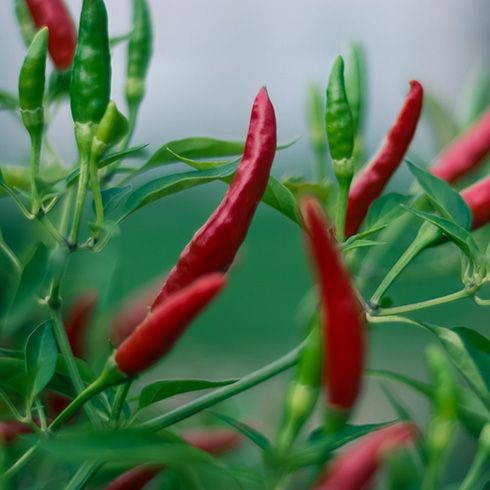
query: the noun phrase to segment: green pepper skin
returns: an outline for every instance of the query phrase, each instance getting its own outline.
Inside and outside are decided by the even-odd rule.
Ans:
[[[19,102],[24,125],[32,136],[32,132],[42,131],[44,123],[44,113],[43,104],[45,84],[45,76],[48,38],[48,28],[43,28],[35,36],[30,46],[20,73],[19,82]]]
[[[99,123],[104,114],[110,99],[111,83],[111,57],[109,48],[108,25],[107,12],[103,0],[84,0],[81,14],[78,40],[73,65],[70,90],[72,115],[76,124]]]
[[[113,146],[122,140],[129,130],[129,123],[125,116],[118,111],[116,104],[112,100],[108,105],[105,113],[98,127],[92,146],[92,151],[97,158],[101,157]]]
[[[327,89],[326,110],[326,127],[330,151],[333,160],[350,159],[354,148],[354,128],[353,119],[346,93],[344,77],[344,62],[341,56],[337,56],[332,67]]]
[[[126,89],[126,95],[129,107],[135,106],[139,105],[144,96],[145,88],[144,84],[152,53],[152,30],[150,13],[148,5],[146,0],[133,0],[133,28],[129,42]]]

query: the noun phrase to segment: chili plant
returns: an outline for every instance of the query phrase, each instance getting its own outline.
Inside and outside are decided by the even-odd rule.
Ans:
[[[483,291],[490,278],[488,236],[472,232],[490,222],[490,176],[473,183],[472,174],[489,153],[488,109],[473,100],[471,116],[467,114],[435,164],[413,164],[406,156],[417,129],[424,98],[421,82],[410,80],[410,89],[376,156],[366,164],[363,131],[366,65],[361,47],[353,44],[347,65],[338,55],[325,79],[326,98],[312,85],[309,100],[310,139],[315,161],[314,178],[279,179],[270,174],[278,148],[275,110],[265,86],[259,90],[252,106],[249,127],[243,143],[200,137],[167,142],[155,151],[133,142],[152,54],[152,20],[147,0],[133,0],[133,24],[128,36],[111,40],[104,0],[83,0],[77,28],[63,0],[15,0],[15,9],[27,48],[19,79],[18,94],[2,93],[1,106],[25,126],[32,147],[29,165],[0,165],[1,202],[18,208],[34,238],[28,255],[18,250],[12,233],[0,234],[0,253],[4,268],[0,309],[0,488],[135,489],[161,484],[161,488],[215,488],[360,490],[364,488],[449,489],[445,469],[461,427],[474,439],[474,459],[456,484],[463,490],[480,488],[489,477],[490,443],[490,339],[470,326],[449,327],[426,322],[423,311],[467,299],[488,307]],[[223,299],[223,290],[234,285],[234,264],[261,202],[273,208],[279,219],[288,219],[305,242],[317,295],[308,295],[303,337],[294,349],[259,369],[238,378],[208,379],[152,379],[147,374],[165,358],[197,317]],[[97,313],[105,294],[80,286],[66,309],[67,284],[77,284],[70,267],[75,255],[86,260],[118,239],[123,220],[164,197],[217,180],[229,185],[221,202],[185,246],[167,277],[134,295],[101,320]],[[427,379],[423,381],[405,373],[371,368],[370,351],[372,333],[396,323],[424,330],[432,340],[426,351]],[[288,392],[274,410],[282,421],[275,429],[258,430],[259,421],[229,416],[226,403],[210,414],[207,410],[294,367]],[[407,269],[417,270],[428,254],[432,265],[448,256],[461,263],[461,290],[408,303],[395,292]],[[397,415],[372,424],[364,412],[363,389],[367,376],[397,383],[428,399],[430,406],[429,420],[419,427],[409,408],[384,384],[386,399]],[[78,159],[74,162],[61,161],[47,132],[60,105],[70,103]],[[127,41],[126,107],[116,107],[111,88],[111,46]],[[382,193],[399,166],[406,166],[415,179],[405,194]],[[254,445],[262,457],[252,469],[238,457],[220,460],[223,454],[242,449]],[[157,176],[149,171],[170,163],[190,166],[193,170]],[[188,402],[170,408],[161,402],[187,392]],[[189,430],[184,422],[192,418],[204,426],[211,416],[214,424]],[[435,111],[428,114],[435,129],[440,125]],[[463,190],[451,186],[466,175]],[[398,254],[388,272],[385,259]],[[108,285],[117,294],[117,280]]]

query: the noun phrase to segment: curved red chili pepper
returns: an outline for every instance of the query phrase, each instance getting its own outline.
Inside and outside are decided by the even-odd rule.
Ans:
[[[136,329],[133,333],[118,349],[115,356],[115,361],[121,371],[130,376],[134,376],[147,369],[167,353],[183,333],[190,322],[208,305],[215,296],[226,284],[226,275],[215,273],[198,279],[189,286],[174,294],[158,306]]]
[[[77,34],[74,22],[68,9],[63,0],[25,0],[35,23],[38,28],[46,26],[49,30],[48,49],[53,62],[58,70],[63,70],[69,68],[73,61],[77,40]]]
[[[236,173],[221,203],[208,220],[197,232],[183,251],[176,265],[170,273],[160,293],[152,305],[152,309],[158,306],[161,302],[199,277],[214,272],[226,272],[231,265],[239,248],[244,240],[258,204],[266,188],[276,149],[276,121],[273,107],[269,99],[265,88],[261,88],[254,102],[244,152]]]
[[[469,129],[458,137],[445,148],[440,157],[432,167],[430,171],[435,176],[451,184],[456,182],[474,170],[490,152],[490,109],[487,110]]]
[[[150,482],[162,470],[162,466],[138,466],[124,473],[110,483],[104,490],[140,490],[144,488],[146,484]]]
[[[117,347],[132,334],[138,325],[144,321],[148,314],[150,306],[161,289],[161,281],[158,286],[153,284],[138,292],[132,297],[124,300],[125,304],[114,317],[111,326],[111,333],[110,337],[114,345]]]
[[[394,122],[388,132],[382,146],[374,158],[361,172],[353,183],[349,192],[345,222],[345,236],[349,237],[357,233],[368,211],[369,206],[381,193],[402,160],[414,135],[420,115],[423,101],[423,88],[417,80],[411,80],[409,92]]]
[[[415,425],[407,422],[400,422],[370,433],[362,438],[354,445],[335,458],[330,464],[326,473],[321,479],[321,483],[314,487],[317,490],[362,490],[371,481],[382,462],[393,450],[414,440],[417,434],[417,429]]]
[[[474,230],[484,225],[490,221],[490,176],[477,182],[465,189],[461,191],[461,195],[470,208],[472,215],[471,229]]]
[[[350,277],[339,255],[335,241],[328,232],[328,224],[320,203],[314,198],[307,196],[301,200],[301,210],[315,275],[318,282],[322,317],[323,367],[322,366],[323,383],[326,383],[328,392],[327,403],[343,412],[348,411],[354,404],[360,390],[365,356],[365,318],[357,297],[352,287]]]

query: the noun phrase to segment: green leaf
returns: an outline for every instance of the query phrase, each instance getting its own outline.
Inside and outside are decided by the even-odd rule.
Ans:
[[[75,357],[75,365],[76,365],[81,378],[85,383],[89,384],[93,382],[96,378],[95,374],[90,366],[83,360]],[[58,354],[56,360],[56,365],[55,369],[57,374],[63,375],[69,377],[70,373],[66,364],[65,360],[61,354]]]
[[[110,154],[103,158],[99,163],[99,168],[102,168],[116,161],[122,160],[130,156],[137,157],[140,153],[144,153],[141,151],[150,144],[144,144],[126,150],[115,153]]]
[[[0,111],[4,110],[11,111],[16,111],[19,107],[19,103],[17,95],[0,89]]]
[[[333,195],[333,185],[331,181],[311,182],[304,181],[302,177],[290,177],[282,182],[285,187],[291,192],[298,202],[305,194],[312,194],[318,197],[322,203],[327,204]]]
[[[447,183],[431,174],[425,170],[413,164],[406,160],[407,166],[431,201],[436,209],[445,217],[453,221],[464,229],[469,230],[471,225],[471,212],[467,204],[458,192]]]
[[[175,379],[173,380],[160,380],[144,387],[139,397],[139,408],[141,409],[152,404],[176,395],[201,390],[226,386],[234,383],[240,379],[221,380],[217,381],[198,379]]]
[[[478,246],[468,231],[457,224],[447,219],[443,218],[411,208],[404,206],[402,206],[413,214],[431,223],[441,229],[443,233],[457,245],[468,258],[473,263],[477,262],[479,254]]]
[[[111,37],[109,39],[109,44],[111,48],[113,48],[118,45],[124,42],[129,40],[131,37],[132,31],[129,32],[123,35]]]
[[[214,457],[185,443],[168,442],[153,431],[135,430],[122,430],[106,432],[97,432],[79,431],[60,434],[55,438],[43,441],[40,448],[48,452],[58,460],[71,461],[87,461],[140,464],[162,463],[171,464],[184,464],[213,463]]]
[[[490,394],[489,389],[490,375],[490,340],[478,333],[469,329],[462,327],[451,329],[440,327],[434,327],[434,331],[439,338],[451,359],[456,366],[466,379],[471,387],[484,403],[487,408],[490,409]]]
[[[388,224],[404,214],[404,209],[400,206],[403,204],[407,205],[413,201],[413,196],[406,195],[395,193],[389,193],[377,199],[370,207],[367,215],[364,221],[363,229],[368,230],[374,229],[380,226]]]
[[[231,163],[215,169],[200,171],[194,171],[168,175],[149,182],[134,191],[130,193],[124,207],[123,214],[119,219],[119,222],[138,209],[168,195],[187,189],[233,175],[236,170],[238,163]]]
[[[244,423],[226,415],[214,412],[210,412],[224,422],[232,427],[242,434],[246,437],[261,449],[265,451],[270,449],[272,445],[268,438],[261,433]]]
[[[117,219],[117,216],[120,215],[123,206],[127,197],[131,193],[132,187],[128,185],[121,188],[110,188],[102,191],[101,194],[103,204],[104,214],[104,218]]]
[[[33,398],[47,385],[55,373],[57,356],[57,350],[53,332],[52,320],[49,320],[36,328],[28,338],[25,351],[26,370],[29,382],[30,390],[30,402],[32,403]]]
[[[419,381],[408,377],[404,375],[385,370],[379,370],[371,369],[367,370],[367,374],[371,376],[380,377],[389,379],[394,380],[403,384],[428,397],[432,396],[433,388],[430,384]]]
[[[364,240],[360,239],[348,244],[344,244],[343,248],[342,246],[344,252],[346,252],[354,250],[358,248],[369,247],[375,246],[386,245],[386,242],[382,242],[370,240]]]
[[[458,129],[454,121],[452,116],[446,108],[438,101],[436,97],[426,91],[425,90],[424,99],[424,114],[428,117],[429,124],[439,149],[446,147],[458,134]]]

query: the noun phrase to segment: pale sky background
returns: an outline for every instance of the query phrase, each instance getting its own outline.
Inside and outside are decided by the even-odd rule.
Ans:
[[[134,143],[150,143],[153,150],[171,139],[202,135],[241,140],[245,137],[252,101],[261,86],[266,84],[277,112],[279,142],[287,142],[300,135],[304,139],[282,155],[286,172],[290,165],[301,165],[308,156],[305,126],[305,101],[308,82],[314,80],[325,86],[331,63],[337,53],[346,53],[346,44],[351,40],[363,43],[368,60],[368,112],[365,126],[369,151],[375,151],[408,90],[408,80],[417,77],[428,91],[434,92],[450,106],[454,105],[472,66],[479,62],[487,65],[490,57],[490,3],[477,0],[369,0],[301,0],[181,0],[177,1],[149,0],[154,20],[154,54],[149,73],[147,95],[142,107]],[[15,91],[25,50],[13,12],[13,0],[0,0],[1,49],[0,53],[1,79],[0,88]],[[0,113],[0,161],[19,162],[26,158],[28,139],[24,129],[15,123],[4,113]],[[69,110],[67,105],[55,120],[51,130],[52,138],[64,157],[73,158],[75,147]],[[129,30],[131,13],[130,0],[107,0],[111,35],[121,35]],[[123,93],[126,49],[126,43],[113,51],[113,98],[125,110]],[[414,150],[428,160],[434,157],[427,133],[422,126],[417,135]],[[82,0],[67,0],[73,15],[78,18]],[[276,173],[281,174],[281,168],[276,165]]]

